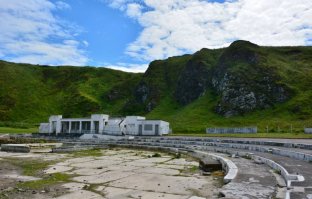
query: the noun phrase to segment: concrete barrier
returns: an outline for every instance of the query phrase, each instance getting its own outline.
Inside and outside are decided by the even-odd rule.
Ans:
[[[312,155],[300,152],[283,149],[263,146],[259,145],[254,145],[238,143],[230,143],[214,142],[192,141],[185,141],[184,139],[180,140],[166,140],[162,139],[160,140],[146,139],[142,139],[138,141],[135,142],[145,145],[151,144],[159,146],[168,146],[173,145],[177,147],[183,148],[185,146],[183,145],[192,146],[211,146],[218,147],[231,148],[247,150],[262,152],[266,153],[270,153],[291,158],[305,161],[310,162],[312,161]]]
[[[194,153],[200,154],[202,157],[209,156],[216,158],[217,160],[221,162],[223,170],[226,172],[226,176],[224,178],[224,183],[228,183],[232,181],[237,176],[238,170],[237,166],[230,160],[221,156],[215,154],[203,152],[201,151],[194,151]]]
[[[306,180],[303,178],[305,177],[301,175],[289,174],[287,170],[282,166],[274,161],[260,156],[254,155],[252,155],[251,158],[257,161],[260,161],[264,163],[280,173],[282,177],[283,177],[288,188],[291,187],[291,182],[297,181],[300,182]]]
[[[312,128],[304,128],[304,132],[307,134],[312,134]]]
[[[22,144],[2,144],[1,147],[1,151],[10,152],[14,152],[29,153],[30,151],[30,147],[26,145]]]
[[[207,134],[235,134],[242,133],[244,134],[257,133],[257,127],[237,127],[235,128],[207,128],[206,131]]]
[[[35,152],[51,152],[53,147],[58,147],[62,146],[62,143],[32,143],[30,144],[2,144],[1,147],[1,151],[14,152],[20,152],[24,153]]]

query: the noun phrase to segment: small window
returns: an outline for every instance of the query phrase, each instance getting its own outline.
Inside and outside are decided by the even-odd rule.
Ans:
[[[145,124],[144,126],[144,130],[148,131],[152,131],[153,129],[153,125],[151,124]]]
[[[108,124],[107,120],[104,124],[106,126]]]

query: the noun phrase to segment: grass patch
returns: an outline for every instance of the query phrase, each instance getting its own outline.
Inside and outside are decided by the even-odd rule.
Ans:
[[[38,128],[34,127],[30,128],[23,128],[7,127],[0,127],[0,133],[4,134],[9,133],[7,134],[12,134],[27,133],[33,133],[38,131]]]
[[[197,166],[193,166],[189,168],[186,170],[186,171],[190,173],[197,173],[199,169],[199,167]]]
[[[51,165],[55,164],[57,162],[55,161],[47,161],[29,160],[7,159],[10,163],[19,167],[22,169],[22,174],[28,176],[30,176],[39,177],[43,179],[38,180],[25,182],[21,182],[17,184],[17,187],[27,189],[35,189],[37,190],[45,188],[45,187],[64,182],[69,182],[72,176],[67,174],[62,173],[48,174],[44,174],[43,171]]]
[[[17,186],[21,188],[36,189],[42,189],[45,187],[60,183],[66,182],[70,182],[71,180],[70,181],[71,176],[67,174],[61,173],[54,173],[56,174],[51,174],[43,177],[43,179],[34,181],[24,182],[18,183],[18,185]]]
[[[94,148],[95,149],[91,149],[78,151],[71,153],[74,157],[84,157],[89,156],[98,157],[103,156],[102,149]]]
[[[42,171],[48,167],[48,166],[53,164],[57,162],[53,161],[47,161],[29,160],[23,160],[11,158],[9,159],[7,159],[7,161],[16,166],[20,167],[22,170],[22,174],[28,176],[39,176],[39,178],[42,174]]]

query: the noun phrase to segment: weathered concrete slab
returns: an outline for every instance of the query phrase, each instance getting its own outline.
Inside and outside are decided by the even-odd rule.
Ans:
[[[209,183],[207,180],[195,178],[196,177],[173,176],[160,175],[146,174],[134,174],[136,175],[131,175],[125,178],[109,183],[109,186],[123,188],[137,189],[147,191],[167,193],[173,194],[192,195],[192,190],[201,190],[205,185]]]
[[[184,159],[180,158],[182,159],[174,159],[166,162],[166,164],[180,165],[184,165],[197,166],[199,165],[199,163],[195,161],[188,161]]]
[[[71,166],[78,168],[91,168],[106,167],[112,165],[117,165],[123,162],[121,161],[116,161],[118,160],[113,161],[109,160],[90,160],[92,161],[77,163],[71,164]]]
[[[67,194],[64,195],[59,197],[56,197],[56,199],[76,199],[80,198],[87,199],[101,199],[106,198],[102,196],[93,192],[84,190],[80,190],[78,191],[77,191]]]
[[[176,169],[161,168],[149,167],[145,167],[147,168],[143,168],[139,169],[133,171],[137,173],[147,173],[154,174],[171,175],[179,175],[180,173],[180,171]]]
[[[66,188],[69,192],[73,192],[83,190],[83,188],[87,185],[83,183],[79,183],[73,182],[71,183],[67,183],[62,185],[62,187]]]
[[[70,172],[66,172],[70,174],[85,175],[90,176],[94,175],[98,175],[109,170],[108,168],[95,169],[89,168],[83,168],[79,169],[76,169]]]
[[[100,187],[96,190],[99,191],[100,191],[105,194],[106,197],[110,199],[128,199],[132,198],[149,199],[154,199],[158,198],[163,199],[188,199],[189,197],[190,196],[182,195],[178,195],[165,193],[161,193],[148,191],[144,191],[133,189],[127,189],[111,187]]]
[[[98,175],[86,176],[84,176],[74,177],[73,180],[79,182],[93,184],[99,184],[106,183],[111,181],[115,181],[119,179],[125,178],[129,176],[136,174],[132,172],[113,171],[108,171]]]
[[[50,174],[56,173],[69,171],[73,169],[73,167],[66,166],[60,165],[55,165],[50,167],[44,171],[45,173]]]

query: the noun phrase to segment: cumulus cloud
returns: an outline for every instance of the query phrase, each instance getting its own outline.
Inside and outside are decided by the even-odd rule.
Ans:
[[[25,1],[17,0],[2,0],[0,4],[0,58],[11,61],[38,64],[61,65],[84,65],[88,60],[82,48],[83,44],[75,39],[75,35],[79,34],[79,29],[70,23],[59,20],[54,14],[54,11],[58,9],[67,9],[71,7],[64,2],[58,1],[54,4],[47,0],[29,0]]]
[[[109,64],[108,64],[103,67],[110,68],[116,70],[124,71],[125,72],[140,73],[144,73],[146,70],[148,66],[147,64],[134,64],[122,63],[118,63],[113,65]]]
[[[221,3],[204,0],[143,0],[139,1],[131,0],[110,0],[109,5],[120,10],[130,17],[136,19],[143,29],[137,39],[128,46],[126,53],[135,58],[149,61],[155,59],[161,59],[171,56],[186,53],[191,53],[204,47],[209,48],[216,48],[228,46],[233,41],[239,39],[248,40],[260,45],[275,46],[311,45],[312,35],[312,0],[306,0],[231,0]]]

